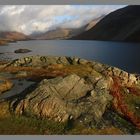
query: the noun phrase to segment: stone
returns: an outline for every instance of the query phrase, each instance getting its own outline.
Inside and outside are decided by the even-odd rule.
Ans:
[[[92,89],[91,94],[90,100],[93,104],[92,112],[94,117],[94,119],[97,123],[102,117],[102,116],[106,109],[106,107],[108,104],[113,98],[109,93],[105,92],[104,93],[102,92],[96,92],[94,89],[93,91]]]
[[[17,77],[27,77],[28,76],[28,72],[24,71],[20,71],[14,76]]]
[[[84,65],[88,63],[88,60],[84,59],[79,59],[79,64],[83,64]]]
[[[28,49],[19,49],[14,51],[16,53],[27,53],[32,51]]]
[[[24,97],[25,98],[15,100],[13,101],[11,107],[14,106],[15,107],[14,112],[17,114],[24,114],[28,113],[42,118],[48,118],[55,121],[62,122],[66,122],[70,120],[70,119],[75,120],[82,116],[85,118],[92,118],[91,120],[99,121],[101,118],[105,110],[107,105],[111,100],[110,95],[107,95],[107,93],[103,94],[99,94],[99,96],[97,92],[93,97],[93,90],[92,92],[93,86],[86,81],[86,80],[74,74],[72,74],[63,78],[59,77],[51,79],[45,79],[39,83],[38,87],[32,92]]]
[[[2,93],[11,89],[14,85],[10,80],[2,78],[0,78],[0,93]]]

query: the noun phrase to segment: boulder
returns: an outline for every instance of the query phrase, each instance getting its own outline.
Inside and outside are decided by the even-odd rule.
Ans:
[[[16,114],[30,114],[43,118],[47,118],[55,121],[62,122],[66,122],[70,120],[77,120],[78,118],[82,118],[82,119],[87,121],[88,123],[91,121],[99,121],[104,113],[106,109],[106,107],[110,102],[112,100],[111,95],[108,94],[110,93],[101,93],[98,91],[93,92],[93,85],[84,79],[74,74],[72,74],[62,78],[63,77],[58,77],[53,79],[49,79],[49,80],[45,79],[41,81],[36,89],[32,92],[21,99],[21,98],[16,99],[11,103],[11,107]],[[87,120],[87,118],[91,118],[88,121]]]
[[[14,51],[16,53],[27,53],[32,51],[28,49],[19,49]]]

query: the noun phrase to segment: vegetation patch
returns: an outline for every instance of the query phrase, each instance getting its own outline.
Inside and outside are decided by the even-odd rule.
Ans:
[[[130,91],[125,89],[128,87],[122,87],[118,78],[115,77],[113,80],[114,80],[114,84],[110,93],[112,94],[114,98],[113,105],[113,106],[116,111],[127,119],[131,121],[135,126],[140,129],[140,121],[139,110],[137,110],[136,102],[137,103],[139,103],[140,99],[140,96],[139,98],[138,93],[130,93]]]

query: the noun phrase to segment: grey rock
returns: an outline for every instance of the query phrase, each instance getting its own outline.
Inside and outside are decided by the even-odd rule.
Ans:
[[[32,51],[28,49],[19,49],[14,51],[16,53],[27,53]]]
[[[104,113],[107,105],[112,99],[108,93],[96,93],[98,92],[93,93],[93,87],[89,82],[82,78],[74,74],[73,74],[64,78],[60,77],[48,80],[46,79],[40,82],[38,86],[34,91],[27,95],[23,98],[14,100],[11,104],[11,108],[15,107],[14,112],[17,114],[21,114],[28,113],[39,117],[52,119],[52,120],[60,122],[65,122],[69,120],[70,119],[76,120],[77,119],[82,115],[87,122],[86,118],[93,118],[89,120],[91,121],[92,120],[99,121]]]
[[[79,59],[79,64],[83,64],[84,65],[88,63],[88,60],[83,59]]]

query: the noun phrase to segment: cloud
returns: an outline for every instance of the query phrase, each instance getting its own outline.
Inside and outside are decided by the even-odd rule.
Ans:
[[[50,30],[57,27],[61,27],[76,28],[80,27],[89,22],[89,21],[99,17],[102,15],[106,14],[119,8],[124,7],[124,5],[74,5],[6,5],[4,6],[0,6],[0,31],[10,30],[11,31],[17,31],[22,32],[26,34],[30,34],[33,32],[37,31],[41,31],[41,32]]]

